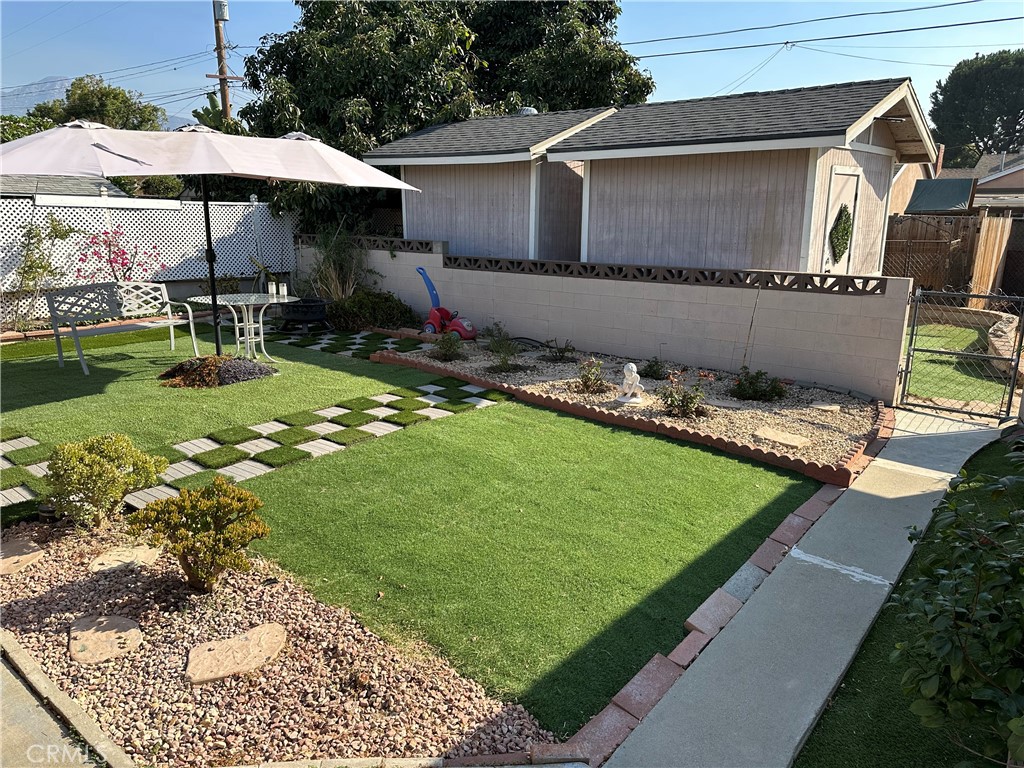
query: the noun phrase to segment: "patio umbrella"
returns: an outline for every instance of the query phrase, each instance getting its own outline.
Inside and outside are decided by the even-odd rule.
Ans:
[[[265,180],[322,183],[354,187],[383,188],[419,191],[415,188],[305,134],[293,133],[278,139],[224,134],[203,126],[189,126],[174,132],[155,132],[112,129],[97,123],[75,121],[65,125],[0,145],[0,174],[99,176],[199,175],[203,201],[206,243],[217,354],[222,353],[214,269],[216,258],[212,240],[207,175],[225,175]]]

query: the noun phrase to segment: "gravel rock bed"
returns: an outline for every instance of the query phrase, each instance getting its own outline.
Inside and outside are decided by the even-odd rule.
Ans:
[[[2,622],[53,680],[92,715],[107,734],[141,765],[212,766],[317,758],[452,756],[525,750],[529,743],[554,741],[521,706],[507,704],[488,696],[480,685],[459,675],[449,664],[418,647],[397,649],[363,627],[348,610],[323,605],[277,566],[255,557],[249,574],[229,573],[215,595],[199,595],[186,587],[176,560],[164,552],[151,567],[126,566],[93,574],[87,571],[93,557],[132,540],[118,531],[88,532],[24,523],[4,532],[4,542],[15,536],[35,538],[46,550],[43,558],[19,574],[2,577]],[[188,650],[197,643],[226,638],[271,620],[285,625],[289,642],[278,659],[255,673],[193,687],[183,680]],[[114,614],[138,621],[145,637],[139,650],[92,667],[72,662],[68,652],[68,627],[75,618],[91,614]]]
[[[657,419],[676,426],[699,429],[710,434],[828,465],[842,461],[846,455],[872,428],[876,415],[875,405],[855,397],[818,388],[788,385],[785,398],[771,403],[733,400],[729,393],[737,374],[707,369],[714,377],[713,381],[699,377],[695,368],[687,370],[687,383],[701,386],[706,399],[729,402],[730,408],[707,404],[708,414],[701,418],[683,419],[668,416],[655,392],[668,382],[641,378],[645,390],[640,404],[624,404],[616,401],[624,364],[634,362],[640,370],[645,361],[613,356],[576,352],[574,361],[551,362],[540,358],[540,352],[527,352],[516,358],[527,370],[503,373],[489,370],[496,360],[481,344],[465,344],[466,359],[453,362],[439,362],[426,351],[403,353],[405,357],[427,360],[457,373],[462,372],[543,394],[569,398],[577,402],[631,415]],[[579,362],[591,357],[603,362],[602,372],[610,387],[608,392],[594,395],[575,392],[571,384],[578,379]],[[758,437],[753,433],[766,427],[811,439],[807,445],[797,448]],[[814,408],[812,404],[839,405],[839,411]],[[668,370],[682,369],[682,364],[665,361]]]

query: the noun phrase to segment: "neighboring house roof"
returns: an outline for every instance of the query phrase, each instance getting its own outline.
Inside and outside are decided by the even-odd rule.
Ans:
[[[905,214],[941,213],[950,212],[966,212],[972,208],[975,186],[975,179],[919,179],[916,183],[910,199],[905,208]]]
[[[100,196],[102,186],[106,188],[107,194],[112,197],[128,197],[125,193],[106,178],[90,177],[11,175],[3,175],[0,179],[0,197],[30,197],[38,194],[43,195]]]
[[[1011,170],[1016,170],[1024,164],[1024,152],[1008,153],[1004,157],[1002,153],[983,155],[973,168],[943,168],[938,178],[966,178],[981,179]]]
[[[473,162],[501,162],[510,159],[529,159],[531,155],[543,150],[553,140],[557,140],[615,111],[608,108],[585,109],[524,115],[510,115],[476,118],[461,122],[432,126],[368,152],[363,157],[364,161],[373,165],[391,165],[414,164],[433,158],[448,160],[452,158],[487,158]]]
[[[887,120],[903,162],[934,162],[936,149],[908,78],[891,79],[844,83],[813,87],[626,106],[610,117],[558,143],[547,152],[552,159],[590,159],[722,151],[745,148],[736,145],[759,145],[765,149],[772,148],[846,145],[870,127],[876,117]]]

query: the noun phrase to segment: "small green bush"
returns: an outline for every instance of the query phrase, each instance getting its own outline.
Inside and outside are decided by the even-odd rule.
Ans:
[[[443,333],[434,343],[429,355],[433,358],[445,362],[449,362],[463,359],[465,355],[463,351],[463,342],[459,335],[454,333]]]
[[[656,380],[664,380],[668,379],[670,371],[663,361],[657,357],[652,357],[645,362],[638,372],[641,377]]]
[[[598,394],[608,391],[612,385],[603,378],[602,373],[603,362],[592,357],[579,364],[579,376],[576,382],[572,382],[572,387],[575,391],[586,394]]]
[[[786,389],[778,377],[769,378],[766,372],[762,370],[751,373],[747,366],[743,366],[730,391],[731,395],[736,399],[769,402],[778,400],[786,396]]]
[[[312,456],[305,451],[291,446],[284,445],[279,447],[264,451],[253,456],[253,460],[272,467],[280,467],[303,460],[308,459]]]
[[[263,437],[260,433],[247,427],[238,426],[222,429],[209,434],[208,438],[222,444],[234,445]]]
[[[137,535],[149,529],[151,543],[157,546],[166,546],[167,550],[177,556],[189,585],[204,592],[212,592],[227,569],[246,571],[251,567],[244,549],[254,540],[267,538],[271,530],[256,511],[263,505],[256,495],[218,476],[210,485],[195,489],[183,489],[179,497],[157,500],[130,516],[131,531]]]
[[[89,438],[79,443],[66,443],[57,446],[50,457],[47,478],[52,487],[50,499],[58,516],[67,516],[81,526],[105,526],[111,516],[122,508],[124,498],[130,493],[157,485],[159,481],[158,475],[168,467],[166,458],[148,455],[136,448],[128,437],[121,433]]]
[[[332,325],[339,331],[359,331],[369,327],[397,328],[402,327],[417,327],[421,322],[414,310],[391,292],[360,288],[348,298],[336,301],[328,305],[327,316]]]
[[[664,405],[668,415],[679,418],[695,418],[707,415],[707,408],[703,404],[704,394],[698,385],[689,386],[685,385],[682,371],[668,374],[668,383],[657,390],[657,395]]]
[[[509,337],[494,337],[488,345],[488,349],[497,359],[487,370],[495,372],[509,372],[523,370],[527,367],[514,361],[515,357],[523,351],[523,346]]]

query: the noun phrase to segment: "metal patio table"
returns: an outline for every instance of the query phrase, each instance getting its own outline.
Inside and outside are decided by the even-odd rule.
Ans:
[[[265,349],[263,321],[266,310],[272,306],[299,301],[299,297],[265,293],[231,293],[217,295],[217,303],[231,311],[235,329],[236,355],[244,342],[246,357],[258,358],[260,352],[271,362],[277,362]],[[210,306],[214,303],[212,296],[208,295],[188,297],[187,301]],[[241,322],[238,321],[241,313]]]

